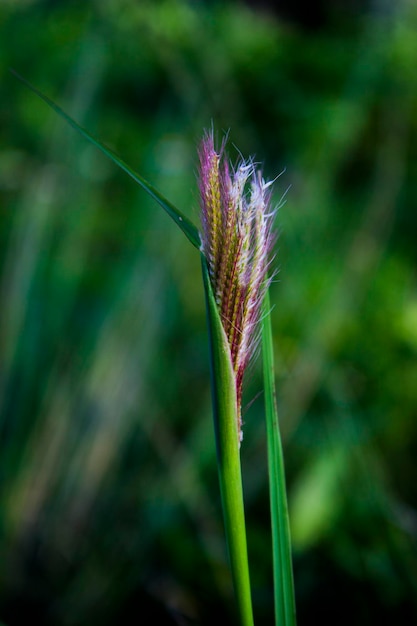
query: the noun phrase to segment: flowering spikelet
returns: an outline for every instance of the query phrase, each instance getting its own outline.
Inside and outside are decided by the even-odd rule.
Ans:
[[[241,417],[242,386],[244,373],[257,344],[259,322],[262,299],[269,284],[268,271],[271,252],[275,238],[272,232],[273,212],[270,208],[270,182],[265,182],[260,172],[252,161],[241,161],[232,172],[225,154],[225,144],[216,152],[212,133],[207,133],[202,141],[199,153],[200,159],[199,179],[200,183],[202,231],[202,249],[207,261],[212,287],[230,349],[231,357],[236,383],[236,392],[239,421],[238,425],[239,439],[242,440]]]

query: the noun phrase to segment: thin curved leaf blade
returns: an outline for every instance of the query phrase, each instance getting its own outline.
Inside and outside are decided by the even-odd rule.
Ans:
[[[16,72],[11,68],[12,74],[41,99],[71,126],[105,155],[124,171],[136,182],[163,208],[179,227],[194,246],[200,250],[201,244],[199,232],[196,226],[178,209],[157,190],[149,183],[122,160],[116,153],[101,142],[69,116],[63,109]]]
[[[276,626],[296,626],[296,617],[290,533],[283,454],[277,411],[273,354],[272,330],[271,326],[269,292],[269,288],[265,295],[263,303],[262,326],[262,350],[263,366],[267,439],[271,517],[273,557],[273,563],[275,614]]]

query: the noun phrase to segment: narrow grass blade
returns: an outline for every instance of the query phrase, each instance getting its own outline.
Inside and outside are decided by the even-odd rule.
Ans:
[[[152,198],[154,198],[176,223],[195,247],[200,250],[201,244],[198,228],[181,212],[162,195],[149,183],[131,168],[115,153],[83,128],[48,97],[42,93],[16,72],[11,69],[12,74],[40,98],[69,124],[117,165],[139,184]]]
[[[276,626],[295,626],[296,621],[290,533],[283,454],[279,428],[276,400],[272,334],[270,312],[269,289],[265,295],[263,304],[262,327],[262,347],[267,437],[271,518],[273,554],[273,566],[275,609],[275,620]]]
[[[237,415],[236,386],[227,339],[221,322],[210,281],[205,258],[202,254],[202,268],[205,291],[211,358],[211,373],[214,419],[220,487],[226,536],[235,594],[241,626],[253,626],[253,619],[248,560],[241,470],[238,440]]]

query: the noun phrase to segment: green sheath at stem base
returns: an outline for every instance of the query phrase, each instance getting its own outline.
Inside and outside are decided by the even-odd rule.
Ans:
[[[219,478],[226,537],[239,618],[242,626],[254,626],[253,617],[249,573],[242,483],[238,436],[237,415],[236,384],[231,362],[230,351],[217,308],[210,282],[206,261],[202,255],[202,268],[205,289],[211,360],[211,373],[214,419]]]

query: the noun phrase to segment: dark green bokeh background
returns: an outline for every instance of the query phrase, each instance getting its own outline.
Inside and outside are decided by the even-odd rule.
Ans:
[[[314,19],[283,6],[276,12],[239,3],[115,0],[77,1],[3,0],[0,4],[0,297],[0,619],[8,625],[212,624],[225,619],[234,624],[233,603],[224,545],[212,430],[205,314],[198,255],[168,218],[134,183],[77,135],[6,70],[11,65],[111,147],[197,222],[196,149],[204,128],[230,129],[230,153],[257,156],[270,179],[286,169],[274,186],[276,204],[290,187],[278,216],[277,279],[272,292],[277,381],[289,490],[299,624],[411,624],[417,620],[417,469],[417,244],[417,7],[414,2],[322,3]],[[273,624],[273,613],[265,432],[259,366],[254,366],[247,385],[242,456],[256,625]]]

